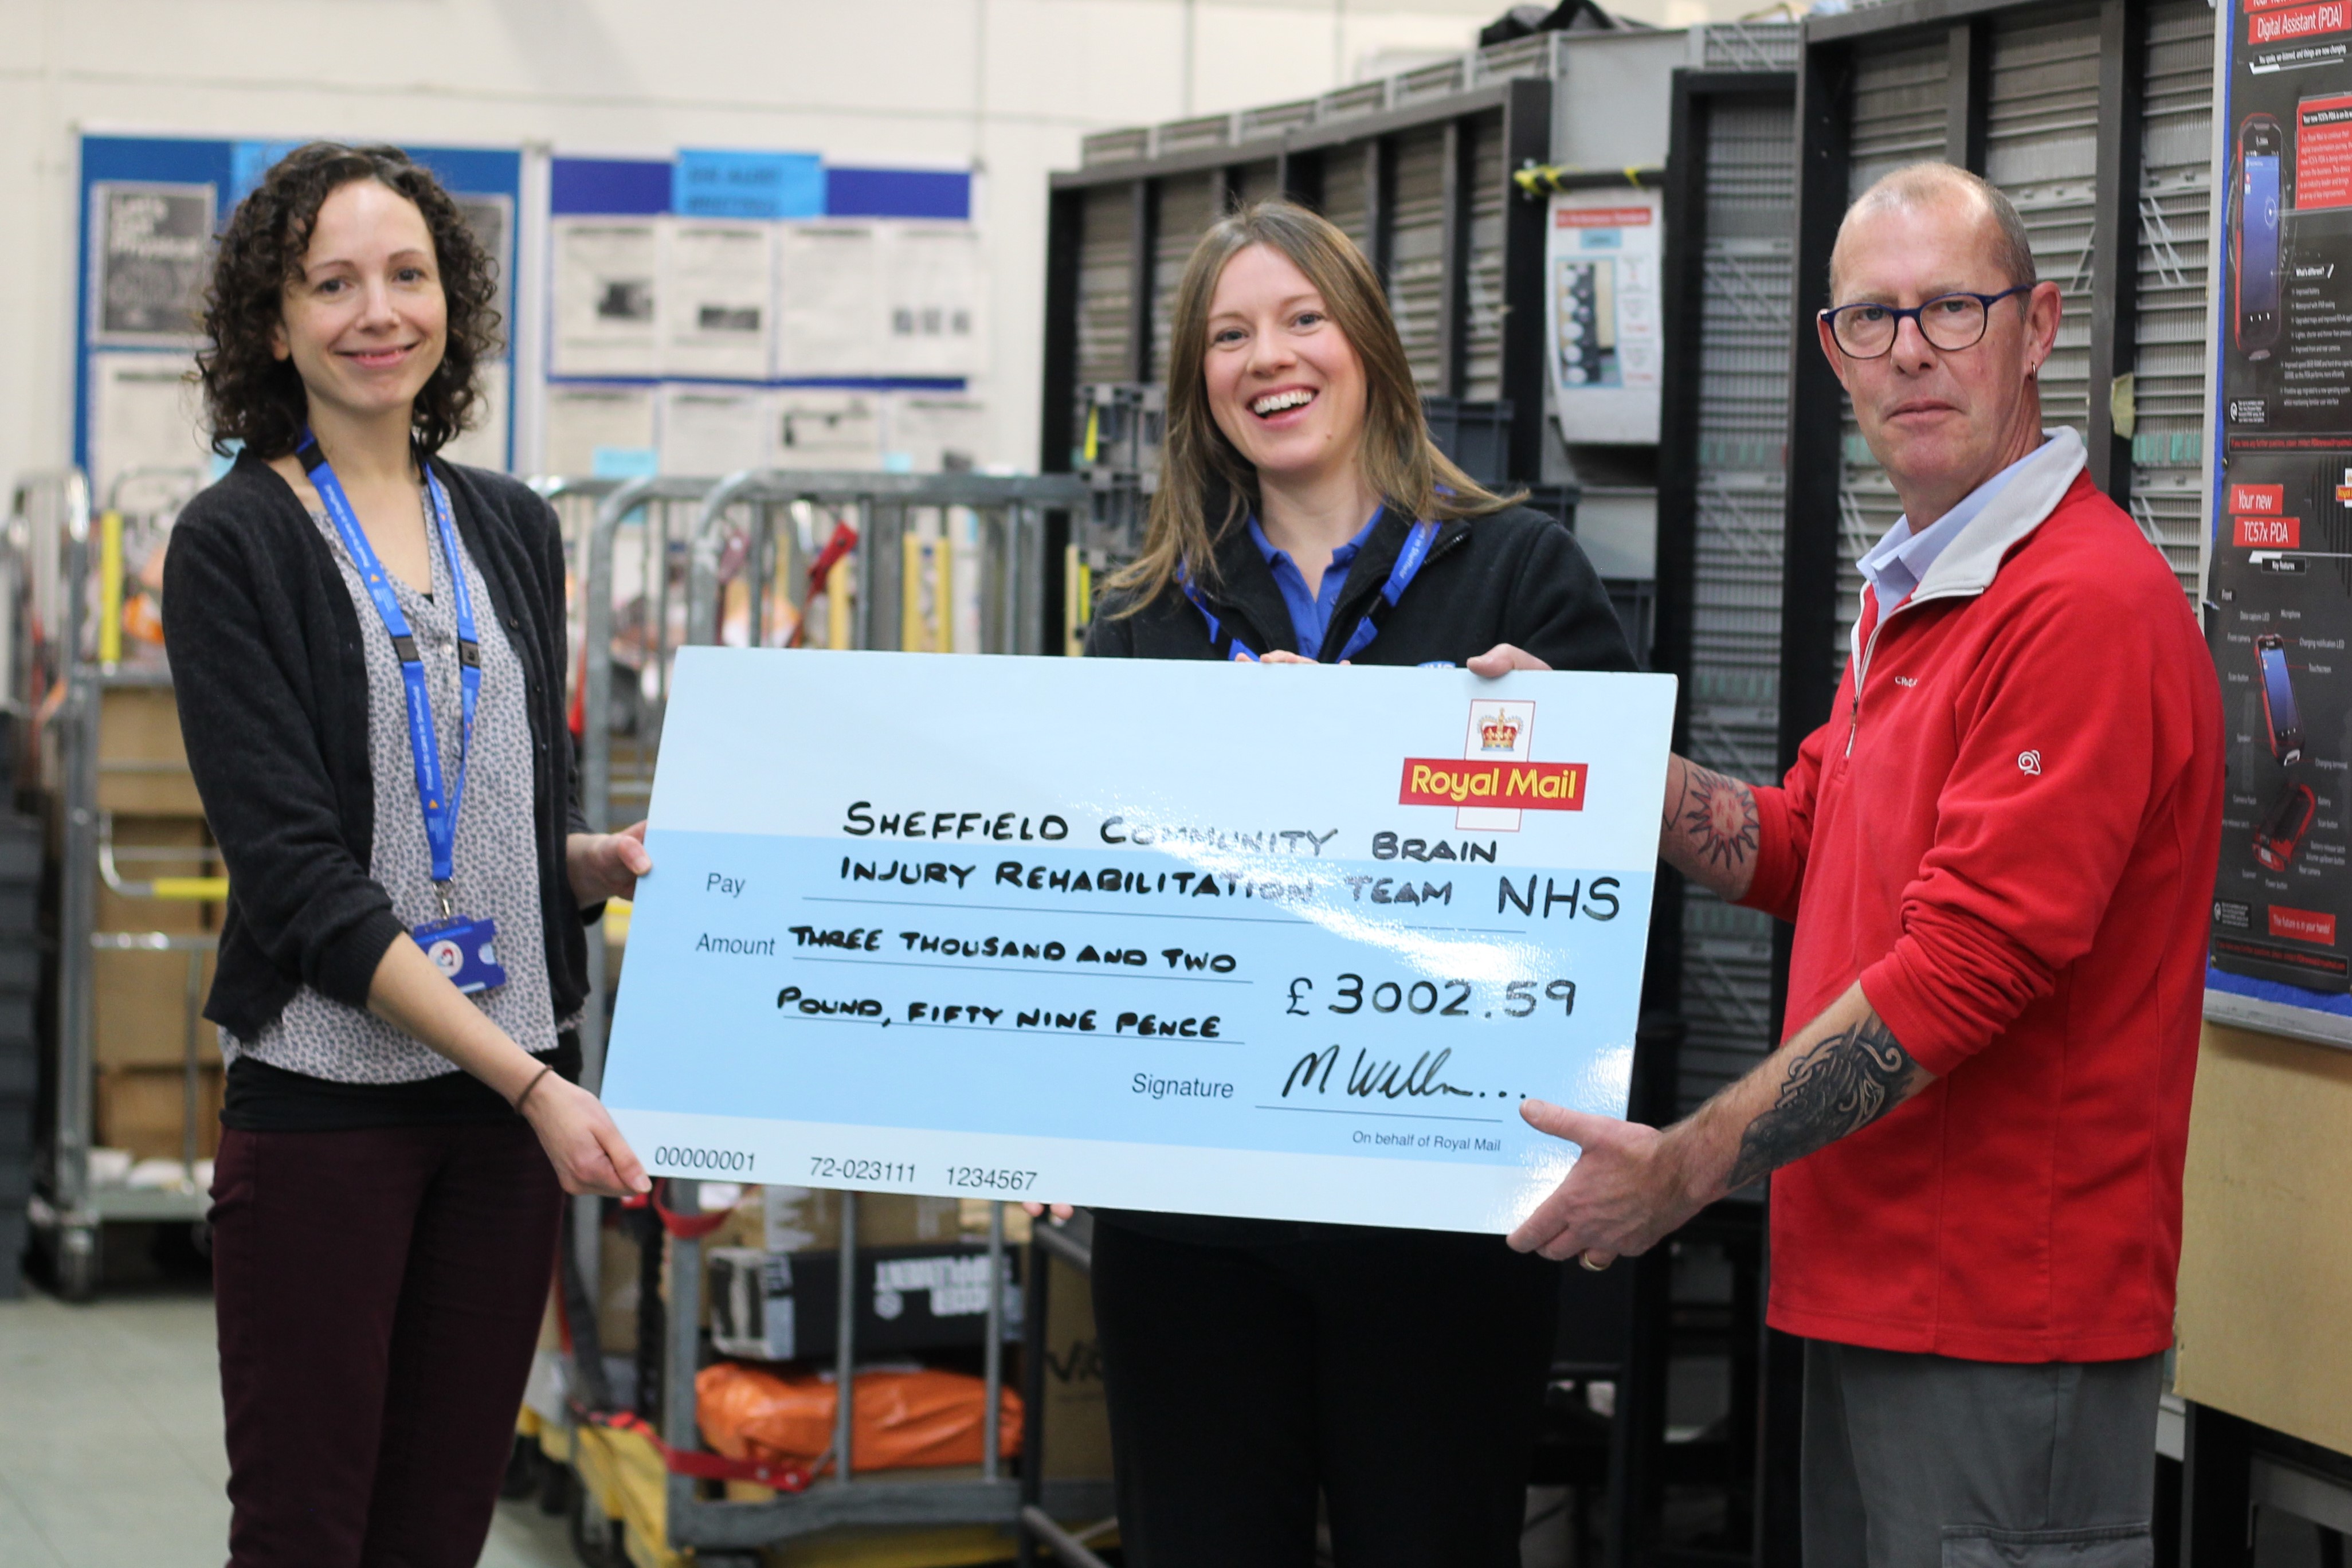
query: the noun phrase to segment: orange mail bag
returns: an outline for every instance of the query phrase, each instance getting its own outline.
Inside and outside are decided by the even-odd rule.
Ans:
[[[852,1467],[857,1470],[978,1465],[982,1458],[985,1384],[968,1374],[928,1370],[868,1372],[856,1374]],[[698,1423],[705,1439],[721,1454],[737,1459],[814,1461],[832,1445],[837,1401],[835,1381],[811,1373],[787,1375],[722,1361],[701,1370],[696,1379]],[[1000,1455],[1013,1457],[1021,1447],[1024,1415],[1020,1398],[1009,1387],[1001,1392]]]

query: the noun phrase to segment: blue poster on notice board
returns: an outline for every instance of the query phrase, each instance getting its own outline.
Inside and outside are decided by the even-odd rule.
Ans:
[[[687,149],[679,151],[672,170],[672,210],[680,216],[761,220],[820,216],[825,209],[825,178],[820,156],[810,153]]]

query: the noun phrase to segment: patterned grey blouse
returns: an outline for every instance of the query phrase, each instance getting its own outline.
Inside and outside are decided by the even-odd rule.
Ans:
[[[496,921],[498,953],[509,982],[471,999],[527,1051],[543,1055],[558,1045],[548,973],[534,827],[533,763],[523,671],[494,613],[486,583],[460,541],[459,556],[476,611],[483,679],[454,849],[454,896],[457,913]],[[361,576],[325,513],[313,511],[360,616],[368,686],[375,819],[370,874],[388,892],[397,917],[410,927],[440,918],[409,742],[402,671]],[[253,1042],[220,1031],[225,1059],[245,1055],[282,1069],[346,1083],[402,1084],[457,1071],[449,1060],[371,1012],[335,1002],[306,984]],[[426,499],[433,592],[429,598],[387,572],[421,650],[446,777],[455,778],[462,729],[452,581]]]

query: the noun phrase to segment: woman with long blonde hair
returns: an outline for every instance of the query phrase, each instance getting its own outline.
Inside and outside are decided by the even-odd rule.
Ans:
[[[1319,1492],[1338,1563],[1350,1568],[1516,1565],[1529,1459],[1557,1323],[1558,1265],[1512,1252],[1499,1237],[1107,1211],[1095,1230],[1093,1287],[1113,1436],[1122,1543],[1137,1568],[1307,1568],[1314,1562]],[[1271,200],[1225,216],[1201,240],[1177,289],[1168,363],[1163,470],[1141,559],[1111,579],[1088,639],[1088,656],[1386,664],[1624,670],[1634,664],[1601,584],[1567,529],[1472,481],[1433,446],[1403,349],[1376,272],[1343,232],[1303,206]]]

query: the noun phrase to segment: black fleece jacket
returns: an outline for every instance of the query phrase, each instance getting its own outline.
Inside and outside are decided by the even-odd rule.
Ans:
[[[381,957],[406,931],[371,871],[374,803],[362,635],[383,635],[378,624],[362,625],[327,543],[287,483],[249,452],[179,514],[165,559],[163,616],[181,724],[195,784],[229,874],[230,890],[206,1017],[250,1041],[306,984],[348,1005],[362,1006]],[[565,837],[583,829],[564,706],[567,638],[562,539],[551,508],[519,480],[435,459],[466,548],[482,572],[495,614],[522,665],[536,759],[535,827],[553,1012],[559,1021],[579,1009],[585,995],[583,913],[567,882]]]
[[[1627,672],[1637,668],[1602,584],[1568,529],[1532,508],[1516,507],[1493,515],[1444,524],[1418,574],[1355,663],[1387,665],[1462,664],[1500,643],[1510,643],[1558,669]],[[1235,529],[1218,544],[1219,582],[1202,589],[1221,620],[1253,649],[1296,651],[1294,626],[1270,568],[1244,527]],[[1131,616],[1120,616],[1116,601],[1101,605],[1088,634],[1087,655],[1098,658],[1218,658],[1201,612],[1173,587]],[[1334,659],[1385,583],[1412,525],[1400,508],[1390,507],[1350,567],[1318,658]],[[1104,1209],[1098,1218],[1180,1242],[1229,1246],[1279,1244],[1307,1233],[1290,1222]]]
[[[1570,533],[1554,520],[1522,505],[1489,516],[1443,524],[1421,569],[1357,663],[1381,665],[1462,664],[1499,643],[1511,643],[1560,670],[1629,671],[1636,667],[1603,585]],[[1322,650],[1297,650],[1291,617],[1269,567],[1244,528],[1235,527],[1217,546],[1218,582],[1203,585],[1203,595],[1239,639],[1256,650],[1305,651],[1318,659],[1333,659],[1385,584],[1412,525],[1399,508],[1390,507],[1350,566]],[[1172,587],[1130,616],[1114,601],[1101,606],[1089,631],[1087,653],[1097,658],[1208,658],[1216,657],[1202,614]]]

